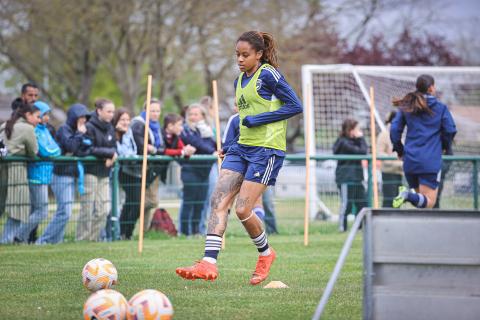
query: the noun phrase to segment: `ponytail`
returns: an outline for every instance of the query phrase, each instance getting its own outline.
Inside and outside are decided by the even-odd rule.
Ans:
[[[419,114],[424,112],[432,114],[432,110],[428,107],[427,102],[422,92],[416,91],[415,92],[411,92],[406,95],[401,99],[397,98],[392,99],[393,105],[398,107],[404,111],[413,113],[414,114]]]
[[[18,119],[22,118],[26,119],[26,114],[29,113],[33,113],[36,109],[33,105],[22,102],[12,113],[10,119],[7,120],[5,126],[5,134],[7,138],[7,139],[11,139],[11,137],[13,133],[13,128]]]
[[[262,56],[260,60],[263,63],[267,63],[271,65],[275,68],[278,68],[277,48],[276,43],[272,35],[269,33],[257,31],[249,31],[244,33],[238,38],[237,42],[242,41],[248,42],[257,52],[262,50]]]
[[[270,33],[262,32],[260,32],[263,38],[265,46],[262,57],[263,62],[265,62],[271,65],[276,68],[278,68],[277,48],[276,43],[273,37]]]
[[[400,99],[395,97],[393,100],[393,105],[398,107],[402,109],[407,112],[410,112],[414,114],[419,114],[425,112],[432,115],[432,110],[428,106],[425,96],[428,92],[429,88],[434,85],[434,78],[430,75],[423,74],[419,76],[416,81],[416,91],[408,93],[407,95]]]

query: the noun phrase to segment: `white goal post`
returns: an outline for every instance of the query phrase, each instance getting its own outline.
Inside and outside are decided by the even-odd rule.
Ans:
[[[311,88],[310,105],[310,132],[305,132],[305,139],[309,134],[310,138],[309,152],[310,156],[332,154],[332,146],[337,137],[343,121],[347,118],[353,118],[359,121],[364,131],[366,139],[370,146],[369,99],[369,88],[373,85],[375,92],[375,118],[377,134],[385,130],[384,119],[393,108],[391,104],[392,97],[401,97],[407,93],[415,90],[415,82],[417,77],[422,74],[429,74],[434,76],[438,98],[448,106],[457,124],[458,133],[455,140],[454,154],[480,154],[480,67],[406,67],[384,66],[356,66],[348,64],[338,64],[334,65],[302,65],[302,86],[303,102],[306,107],[306,88],[308,84]],[[316,175],[312,173],[310,181],[310,219],[315,218],[319,210],[330,213],[319,197],[316,187],[323,182],[317,180]],[[313,160],[310,165],[310,172],[315,172],[316,164]],[[304,128],[308,128],[304,122]]]

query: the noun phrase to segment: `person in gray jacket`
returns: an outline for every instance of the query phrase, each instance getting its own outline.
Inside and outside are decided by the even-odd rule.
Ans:
[[[7,194],[5,202],[5,210],[8,215],[7,221],[4,227],[0,243],[12,243],[20,227],[22,222],[27,222],[30,214],[30,197],[27,174],[27,167],[26,162],[17,163],[13,162],[4,167],[2,164],[2,170],[7,170],[8,184]],[[5,143],[10,155],[14,155],[31,157],[35,157],[38,151],[38,146],[34,129],[37,124],[41,121],[40,116],[40,111],[32,105],[23,103],[13,112],[10,118],[0,128],[0,137]]]

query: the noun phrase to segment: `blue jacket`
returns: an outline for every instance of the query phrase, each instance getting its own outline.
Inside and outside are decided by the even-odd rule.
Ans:
[[[211,138],[202,138],[200,132],[196,129],[191,129],[188,125],[184,125],[184,129],[180,136],[185,145],[190,144],[196,148],[195,155],[201,154],[208,155],[212,155],[216,150],[216,142]],[[209,160],[203,161],[190,161],[186,160],[186,161],[181,162],[182,166],[181,177],[182,181],[190,181],[193,175],[201,179],[207,179],[209,175],[211,167],[214,161]]]
[[[426,95],[428,107],[432,110],[431,114],[425,112],[420,114],[415,114],[400,110],[396,115],[391,125],[390,136],[393,145],[393,149],[399,156],[403,156],[405,174],[422,174],[437,173],[441,170],[442,164],[442,151],[447,151],[451,150],[452,141],[457,131],[455,123],[446,105],[440,102],[434,96]],[[408,127],[404,146],[401,140],[405,126]]]
[[[51,134],[48,127],[43,124],[38,124],[34,129],[38,145],[38,155],[41,157],[53,157],[61,155],[61,150]],[[50,184],[53,170],[53,162],[33,162],[28,164],[28,175],[29,183],[36,184]],[[40,116],[42,117],[52,109],[45,103],[40,101],[34,103],[36,108],[40,110]]]
[[[41,157],[55,157],[61,155],[61,150],[46,126],[42,124],[38,124],[35,129],[35,133],[37,140],[39,149],[38,154]],[[29,182],[33,184],[50,184],[53,171],[53,162],[34,162],[28,164],[28,174]]]

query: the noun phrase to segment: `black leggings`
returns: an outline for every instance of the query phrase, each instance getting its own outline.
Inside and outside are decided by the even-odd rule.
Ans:
[[[355,216],[363,208],[368,206],[366,199],[365,189],[361,181],[356,182],[348,182],[337,185],[339,189],[341,201],[339,217],[339,228],[342,232],[347,230],[347,220],[348,214],[352,213],[353,204],[355,204],[356,209]]]
[[[398,174],[382,172],[382,188],[383,200],[382,207],[387,208],[391,208],[393,199],[397,196],[398,192],[398,188],[402,185],[402,175]]]
[[[127,239],[131,239],[136,223],[139,217],[140,211],[141,183],[141,178],[136,177],[125,174],[121,172],[119,177],[120,183],[125,192],[126,196],[125,202],[122,208],[120,220],[120,226],[121,234],[122,238]]]

